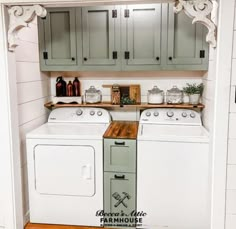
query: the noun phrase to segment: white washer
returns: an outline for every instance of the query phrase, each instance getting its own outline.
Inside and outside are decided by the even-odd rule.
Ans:
[[[52,111],[50,115],[47,123],[27,134],[27,147],[28,169],[29,191],[30,217],[30,222],[35,223],[99,226],[100,224],[100,218],[95,216],[97,211],[103,209],[103,135],[109,124],[110,120],[110,116],[107,110],[96,108],[59,108]]]
[[[200,113],[192,110],[180,109],[149,109],[144,111],[141,116],[139,128],[137,148],[137,210],[146,212],[147,216],[143,217],[143,228],[172,229],[210,229],[210,195],[211,191],[210,178],[210,169],[209,140],[208,133],[202,125]]]

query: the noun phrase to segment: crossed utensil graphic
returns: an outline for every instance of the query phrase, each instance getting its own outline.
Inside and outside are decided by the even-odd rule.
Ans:
[[[114,205],[114,207],[118,207],[120,204],[124,204],[122,205],[127,208],[128,207],[126,203],[123,201],[127,198],[128,199],[132,198],[131,197],[128,193],[124,192],[121,193],[124,194],[123,199],[119,193],[116,192],[111,195],[117,200],[119,201]]]

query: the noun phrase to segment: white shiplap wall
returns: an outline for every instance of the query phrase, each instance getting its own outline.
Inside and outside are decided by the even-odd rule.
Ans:
[[[17,85],[19,120],[20,141],[21,153],[21,164],[23,196],[23,211],[25,224],[28,220],[29,207],[28,194],[27,169],[26,148],[26,144],[25,137],[28,132],[42,124],[47,121],[48,114],[48,110],[44,108],[44,104],[48,99],[50,95],[50,81],[47,73],[41,73],[39,67],[38,40],[37,22],[36,20],[27,28],[20,30],[19,35],[19,45],[16,49],[16,63]]]
[[[230,103],[229,124],[228,147],[228,151],[227,172],[227,176],[226,199],[226,225],[225,229],[235,229],[236,227],[236,18],[235,16],[234,29],[234,35],[232,63],[231,78],[231,92]]]

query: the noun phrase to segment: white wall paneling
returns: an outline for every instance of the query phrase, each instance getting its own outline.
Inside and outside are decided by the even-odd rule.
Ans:
[[[231,229],[236,228],[236,172],[236,150],[235,152],[236,146],[236,131],[235,127],[236,123],[236,103],[235,99],[236,93],[236,20],[234,20],[233,37],[233,50],[232,57],[231,76],[230,97],[230,109],[229,118],[228,141],[228,147],[227,170],[227,175],[226,198],[226,216],[225,229]]]
[[[15,55],[7,52],[6,28],[8,23],[6,9],[1,3],[0,6],[0,51],[1,55],[0,62],[1,73],[0,71],[1,86],[0,93],[1,100],[0,139],[1,143],[0,160],[0,180],[1,184],[0,193],[0,213],[5,213],[1,217],[0,227],[4,227],[8,229],[17,229],[23,227],[22,208],[21,186],[20,171],[19,136],[17,132],[18,125],[16,91],[16,83],[15,60]]]
[[[229,119],[228,114],[229,110],[230,90],[231,65],[232,59],[233,34],[234,22],[235,0],[230,0],[226,1],[219,1],[220,6],[219,9],[219,16],[217,46],[216,54],[215,75],[214,111],[212,118],[213,119],[212,138],[213,166],[212,202],[212,215],[211,213],[212,220],[211,229],[221,229],[225,228],[225,205],[226,203],[227,214],[236,208],[232,205],[235,204],[236,196],[232,190],[227,190],[227,201],[225,200],[226,192],[227,151],[228,141],[228,121]]]
[[[25,28],[20,31],[18,35],[19,39],[19,46],[15,49],[16,56],[16,60],[17,94],[18,112],[19,122],[20,144],[21,167],[23,198],[23,209],[24,225],[29,219],[29,211],[28,188],[27,170],[26,147],[26,134],[30,131],[41,125],[47,121],[49,110],[44,108],[44,104],[48,101],[50,97],[50,80],[47,73],[40,72],[39,65],[38,38],[37,21],[35,21],[29,25],[31,26]]]

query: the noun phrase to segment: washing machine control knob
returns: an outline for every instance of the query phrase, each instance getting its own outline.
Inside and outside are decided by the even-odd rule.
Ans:
[[[83,113],[84,112],[80,109],[79,108],[76,112],[77,117],[78,116],[81,116]]]
[[[193,118],[197,117],[196,116],[195,113],[191,112],[193,113],[190,113],[190,117]]]
[[[159,116],[159,112],[156,111],[155,113],[154,111],[154,115],[155,117]]]
[[[168,117],[173,117],[174,116],[174,112],[172,111],[168,111],[167,114]]]
[[[183,112],[182,115],[182,117],[186,118],[187,117],[187,113],[185,112]]]
[[[92,110],[91,112],[90,110],[90,114],[92,117],[95,113],[96,112]]]
[[[98,111],[97,114],[98,116],[102,116],[103,112],[102,114],[102,111]]]
[[[147,111],[146,114],[147,117],[150,117],[151,116],[151,112]]]

